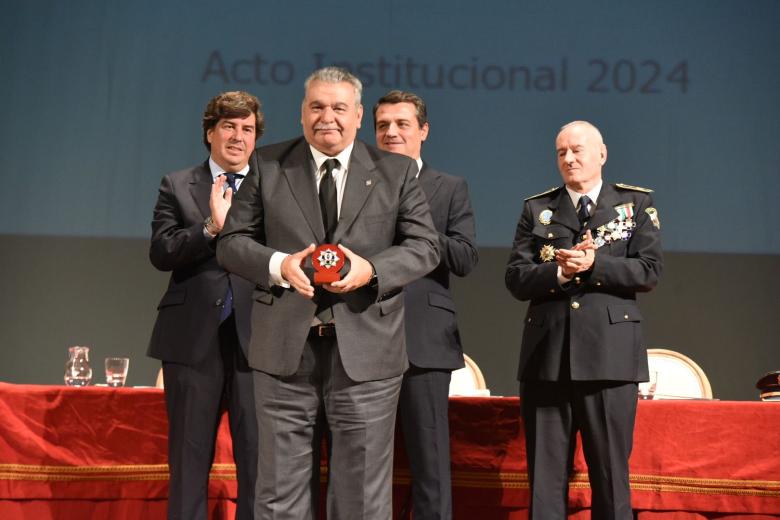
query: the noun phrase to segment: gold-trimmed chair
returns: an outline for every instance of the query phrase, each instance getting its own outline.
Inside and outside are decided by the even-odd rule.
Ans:
[[[661,348],[647,348],[650,375],[655,371],[657,378],[654,399],[680,399],[691,398],[712,399],[713,395],[710,383],[706,375],[699,365],[686,355],[672,350]]]

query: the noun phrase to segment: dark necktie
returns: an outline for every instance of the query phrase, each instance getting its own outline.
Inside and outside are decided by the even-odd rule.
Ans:
[[[233,310],[233,294],[229,274],[228,277],[228,285],[220,317],[220,323],[226,320],[231,314]],[[245,175],[225,172],[224,175],[225,176],[229,187],[231,188],[234,196],[238,189],[236,183],[236,179],[242,179]]]
[[[577,215],[581,225],[580,231],[575,239],[575,245],[585,239],[585,229],[589,219],[590,215],[588,210],[588,206],[591,202],[587,194],[580,197],[577,210]]]
[[[228,185],[232,190],[234,195],[238,189],[236,184],[236,180],[243,179],[244,175],[243,174],[231,173],[226,172],[224,174],[228,183]]]
[[[333,170],[339,167],[339,161],[336,159],[329,159],[324,162],[325,172],[320,180],[319,193],[319,199],[323,224],[326,236],[325,243],[331,242],[338,219],[338,215],[337,196],[335,180],[333,176]]]
[[[588,207],[591,201],[587,195],[583,195],[579,200],[579,207],[577,213],[579,220],[583,228],[585,226],[590,216],[588,209]]]
[[[339,167],[339,161],[336,159],[328,159],[324,162],[325,172],[320,180],[319,191],[319,198],[323,224],[326,236],[325,240],[326,244],[331,242],[338,218],[337,194],[333,170]],[[325,290],[319,289],[317,296],[317,303],[316,316],[323,323],[329,323],[333,321],[333,314],[332,307],[334,300],[332,294]]]

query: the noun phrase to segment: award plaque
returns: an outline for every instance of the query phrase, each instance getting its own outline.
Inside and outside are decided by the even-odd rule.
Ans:
[[[315,285],[320,285],[334,282],[341,279],[340,271],[345,263],[344,253],[334,244],[321,244],[313,251],[311,258],[314,271],[313,281]]]

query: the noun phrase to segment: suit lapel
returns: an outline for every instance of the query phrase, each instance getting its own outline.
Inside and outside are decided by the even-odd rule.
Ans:
[[[202,215],[204,219],[211,215],[209,204],[211,188],[213,184],[213,179],[208,164],[208,160],[194,169],[189,184],[190,193],[195,203]]]
[[[551,222],[563,225],[578,233],[581,227],[580,222],[567,191],[564,187],[560,191],[557,198],[553,201],[550,208],[553,212]]]
[[[432,201],[441,184],[441,175],[438,171],[428,168],[426,163],[423,163],[423,167],[418,177],[419,182],[424,192],[429,203]]]
[[[617,191],[609,184],[603,183],[598,199],[594,214],[589,220],[587,228],[593,230],[606,223],[613,220],[619,216],[618,212],[613,207],[619,204],[618,195]]]
[[[288,159],[282,167],[285,176],[295,199],[318,242],[324,241],[325,233],[320,208],[315,176],[313,170],[313,159],[305,140],[301,140],[301,144],[293,150]]]
[[[349,166],[344,193],[342,199],[339,220],[333,238],[334,242],[338,242],[344,234],[350,227],[364,205],[371,191],[379,180],[374,173],[376,167],[362,142],[355,140]]]

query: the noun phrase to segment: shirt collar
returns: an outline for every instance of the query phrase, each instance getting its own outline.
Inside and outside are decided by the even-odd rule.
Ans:
[[[340,164],[339,168],[344,170],[348,169],[349,160],[354,146],[354,141],[347,146],[347,147],[334,157],[328,156],[324,154],[311,145],[309,145],[316,167],[315,173],[319,171],[324,163],[327,159],[334,158],[338,160]]]
[[[225,173],[225,170],[215,162],[211,156],[210,156],[208,161],[211,174],[214,182],[221,175]],[[249,166],[248,164],[243,168],[236,172],[231,172],[246,176],[249,171]]]
[[[575,191],[567,186],[566,187],[567,192],[570,197],[575,208],[578,206],[579,200],[583,195],[587,195],[591,201],[591,205],[592,203],[594,208],[595,206],[603,184],[603,180],[599,180],[596,186],[587,193],[579,193]]]
[[[418,179],[421,171],[422,171],[423,163],[421,157],[418,157],[415,161],[418,167],[418,171],[416,175],[416,176]]]

